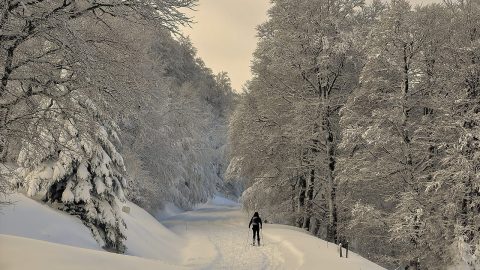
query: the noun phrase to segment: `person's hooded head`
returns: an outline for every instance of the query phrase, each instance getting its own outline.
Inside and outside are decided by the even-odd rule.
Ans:
[[[255,212],[253,216],[255,217],[259,217],[259,216],[258,212]]]

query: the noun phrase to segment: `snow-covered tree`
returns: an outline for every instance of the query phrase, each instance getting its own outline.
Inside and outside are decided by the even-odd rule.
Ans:
[[[361,87],[354,92],[342,112],[343,148],[345,152],[341,160],[339,173],[346,187],[344,200],[356,206],[344,215],[349,224],[346,229],[356,241],[357,248],[363,253],[376,254],[378,260],[430,269],[444,269],[446,265],[459,261],[453,259],[455,254],[474,254],[476,250],[471,248],[474,241],[470,229],[460,229],[462,223],[467,228],[472,224],[479,224],[472,219],[462,222],[458,215],[465,204],[465,198],[474,198],[468,187],[470,182],[468,162],[472,162],[475,157],[468,154],[476,152],[466,131],[475,117],[468,111],[472,108],[470,76],[476,74],[474,65],[467,64],[473,55],[471,36],[458,31],[459,21],[463,21],[461,29],[469,24],[462,20],[471,17],[460,12],[465,3],[453,4],[449,7],[436,5],[412,10],[406,1],[393,1],[370,34],[367,45],[368,60],[362,72]],[[373,245],[373,235],[384,238],[382,247]],[[470,3],[469,9],[474,10],[475,6]],[[465,238],[470,244],[464,245]]]
[[[259,27],[260,42],[256,51],[253,68],[254,75],[244,99],[232,121],[232,143],[234,151],[230,172],[236,172],[247,181],[246,186],[254,190],[245,192],[245,201],[252,201],[246,197],[260,187],[261,193],[266,190],[270,192],[274,201],[268,203],[262,210],[271,213],[287,213],[289,223],[296,224],[334,242],[338,240],[337,226],[336,167],[338,134],[338,113],[349,93],[356,85],[361,64],[361,54],[357,49],[354,32],[360,29],[361,22],[369,23],[368,17],[374,13],[367,13],[362,1],[273,1],[269,21]],[[283,193],[275,200],[274,194]],[[284,197],[292,198],[285,203]]]
[[[188,23],[189,19],[178,9],[193,7],[195,0],[151,1],[87,1],[79,0],[65,1],[1,1],[0,6],[0,112],[0,162],[18,162],[19,177],[14,183],[26,189],[28,195],[50,202],[57,207],[80,217],[92,230],[95,237],[105,248],[118,252],[124,252],[124,224],[120,215],[120,203],[124,201],[125,171],[122,157],[119,153],[119,131],[114,121],[121,111],[125,113],[145,97],[138,79],[141,75],[132,59],[139,55],[137,40],[132,39],[129,27],[143,28],[158,27],[169,33],[178,31],[178,25]]]
[[[17,161],[19,166],[18,175],[14,180],[16,185],[24,188],[29,196],[36,197],[51,203],[59,203],[59,208],[81,218],[86,225],[91,229],[94,236],[106,249],[121,252],[126,249],[123,243],[125,226],[120,214],[121,202],[126,201],[122,190],[126,186],[123,159],[112,142],[118,143],[117,130],[114,124],[101,121],[92,127],[92,133],[82,133],[77,130],[75,120],[63,116],[60,111],[56,111],[59,105],[51,100],[44,100],[43,105],[52,108],[46,112],[51,125],[43,125],[33,122],[28,129],[30,133],[37,134],[33,141],[24,141]],[[92,114],[99,114],[89,98],[78,102],[78,111],[87,106]]]
[[[383,223],[387,225],[396,246],[384,248],[390,250],[406,249],[400,252],[406,256],[405,260],[416,260],[422,255],[424,246],[422,238],[426,225],[425,202],[420,199],[435,160],[436,146],[431,138],[431,130],[434,119],[428,105],[428,91],[432,90],[422,82],[427,78],[423,63],[425,33],[420,30],[420,26],[416,21],[416,13],[412,10],[407,1],[392,1],[370,34],[366,47],[368,59],[361,75],[361,86],[353,93],[342,112],[342,145],[346,152],[341,162],[340,174],[342,179],[360,187],[357,193],[350,192],[349,198],[357,201],[352,219],[372,218],[372,214],[381,222],[370,222],[370,226],[380,226],[375,230],[382,231]],[[364,221],[352,221],[362,226],[365,233],[358,237],[364,239],[364,247],[371,248],[366,231],[375,232]],[[363,210],[378,211],[378,213],[365,214]],[[368,186],[365,190],[360,186]]]
[[[121,124],[123,131],[122,136],[125,148],[131,153],[126,164],[131,180],[128,197],[153,213],[160,208],[165,201],[172,202],[183,208],[190,208],[197,203],[204,202],[213,195],[217,188],[223,186],[223,173],[226,167],[225,162],[227,154],[225,150],[227,123],[232,103],[233,95],[228,76],[224,73],[214,76],[201,60],[196,58],[195,50],[188,39],[175,40],[164,33],[153,34],[154,38],[145,44],[146,52],[141,66],[142,72],[150,83],[147,93],[151,97],[140,104],[137,110],[122,119]]]
[[[440,124],[444,131],[436,133],[437,137],[442,137],[444,152],[440,169],[435,172],[425,196],[430,199],[437,220],[443,222],[445,247],[438,252],[454,262],[461,264],[467,269],[479,269],[480,239],[478,228],[480,223],[479,216],[480,194],[478,190],[479,185],[478,174],[479,107],[480,73],[480,34],[478,30],[480,26],[480,3],[476,1],[458,1],[447,5],[450,27],[448,33],[449,37],[445,42],[448,48],[444,62],[448,68],[444,73],[445,78],[442,82],[444,89],[449,98],[445,101],[445,113]],[[446,130],[455,135],[446,137]]]
[[[478,205],[476,177],[476,145],[478,69],[478,1],[448,1],[444,3],[412,8],[408,1],[396,0],[385,3],[375,1],[369,5],[354,1],[285,1],[273,1],[269,20],[258,28],[260,40],[253,63],[254,76],[233,116],[230,132],[233,153],[227,176],[241,180],[247,188],[242,198],[247,210],[260,209],[271,221],[298,225],[332,241],[348,238],[353,249],[374,260],[388,266],[406,265],[422,269],[443,269],[460,262],[475,270],[478,247]]]

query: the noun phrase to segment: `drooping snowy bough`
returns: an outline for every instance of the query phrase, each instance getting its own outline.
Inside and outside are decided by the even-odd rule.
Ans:
[[[122,157],[118,152],[113,142],[119,143],[114,123],[102,122],[92,123],[92,132],[79,131],[74,120],[62,117],[62,115],[50,111],[48,117],[51,121],[50,126],[45,126],[33,124],[29,127],[29,132],[38,134],[37,141],[33,142],[24,141],[17,161],[19,166],[17,170],[18,176],[15,180],[16,185],[24,188],[29,196],[34,196],[48,202],[57,204],[58,208],[81,218],[90,229],[98,242],[103,244],[105,249],[121,252],[126,249],[123,243],[125,225],[120,214],[120,203],[126,200],[123,192],[126,182],[123,176],[125,170]],[[81,107],[90,104],[91,111],[95,109],[92,103],[87,99],[85,104],[76,103]],[[50,106],[58,106],[56,103]],[[43,147],[39,148],[40,143]]]

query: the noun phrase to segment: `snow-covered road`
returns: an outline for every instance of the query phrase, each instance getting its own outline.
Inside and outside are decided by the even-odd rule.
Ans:
[[[262,243],[260,247],[251,245],[252,239],[251,231],[248,227],[249,216],[240,210],[240,206],[220,198],[212,201],[195,210],[166,218],[162,223],[177,234],[186,239],[187,243],[182,251],[184,260],[183,265],[198,269],[329,269],[347,270],[356,269],[381,270],[382,268],[351,252],[348,260],[337,255],[337,248],[333,245],[310,235],[299,229],[288,226],[265,224],[262,234]]]
[[[284,260],[285,256],[282,246],[265,236],[260,247],[251,245],[252,239],[251,231],[248,227],[248,219],[244,213],[242,213],[237,205],[218,205],[208,205],[191,212],[187,212],[170,218],[161,222],[166,226],[178,234],[186,238],[189,243],[183,251],[185,260],[184,264],[195,268],[208,269],[293,269],[297,267],[287,267]],[[265,227],[268,231],[268,223]],[[295,260],[290,261],[295,264]]]

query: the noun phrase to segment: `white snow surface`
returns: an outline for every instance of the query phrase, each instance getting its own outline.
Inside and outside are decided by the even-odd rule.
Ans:
[[[112,254],[102,250],[80,220],[17,193],[10,198],[16,203],[0,209],[0,270],[33,269],[162,269],[314,269],[337,270],[385,270],[379,266],[351,252],[348,259],[339,257],[337,247],[293,227],[278,225],[265,224],[262,233],[262,246],[251,246],[251,230],[247,228],[249,218],[240,208],[238,204],[219,196],[189,212],[175,213],[170,209],[168,215],[163,215],[162,224],[141,208],[129,202],[130,214],[123,213],[127,228],[127,255]]]
[[[7,199],[13,204],[0,208],[0,234],[11,235],[51,242],[78,247],[100,250],[102,250],[92,236],[90,230],[78,219],[40,203],[21,194],[11,194]]]
[[[144,269],[173,269],[188,269],[157,260],[146,259],[134,256],[128,256],[111,253],[103,251],[74,247],[49,242],[14,236],[0,234],[0,269],[5,270],[28,270],[32,269],[49,270],[105,270],[110,269],[121,270]]]
[[[332,244],[315,237],[298,228],[283,225],[265,224],[263,226],[261,246],[252,246],[252,233],[248,226],[250,217],[240,210],[239,204],[218,196],[206,204],[199,206],[193,211],[187,212],[162,220],[162,223],[175,232],[188,240],[187,246],[183,251],[184,265],[199,269],[309,269],[332,270],[386,270],[381,267],[350,251],[349,258],[339,258],[338,247]]]

